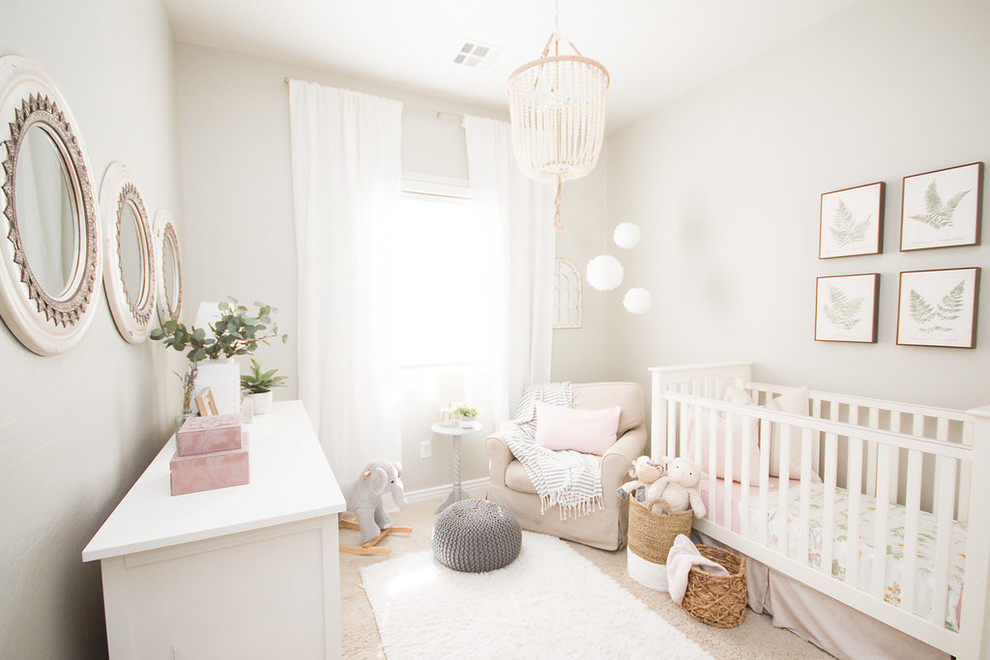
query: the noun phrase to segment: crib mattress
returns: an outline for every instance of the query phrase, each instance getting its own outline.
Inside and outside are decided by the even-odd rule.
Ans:
[[[936,522],[933,514],[921,512],[919,518],[918,550],[914,613],[927,618],[933,603]],[[786,533],[788,556],[799,560],[800,514],[800,489],[795,481],[789,489],[786,516],[781,511],[775,483],[770,484],[774,493],[767,502],[767,544],[776,549],[781,535]],[[900,605],[904,557],[904,534],[906,511],[901,505],[890,505],[888,516],[888,533],[884,544],[886,548],[885,601]],[[948,583],[949,601],[945,625],[950,630],[958,630],[965,562],[966,524],[955,522],[952,529],[950,570]],[[876,499],[862,494],[859,519],[859,562],[858,587],[866,592],[869,588],[873,573]],[[848,491],[836,487],[834,513],[832,576],[844,580],[847,568],[849,505]],[[808,550],[808,562],[814,568],[821,568],[824,486],[817,483],[811,485]],[[757,486],[751,486],[746,514],[749,536],[756,541],[760,515]],[[739,533],[739,508],[741,484],[733,483],[732,530]],[[713,513],[717,524],[722,524],[723,504],[719,501]],[[724,491],[723,480],[718,480],[717,497],[720,501]],[[703,497],[708,502],[707,483],[703,480]]]

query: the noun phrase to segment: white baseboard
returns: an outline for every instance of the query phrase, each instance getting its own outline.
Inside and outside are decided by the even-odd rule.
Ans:
[[[448,484],[404,493],[406,499],[409,503],[433,499],[437,499],[445,497],[451,490],[453,484]],[[484,477],[462,482],[462,490],[469,490],[481,487],[486,487],[489,482],[489,477]]]

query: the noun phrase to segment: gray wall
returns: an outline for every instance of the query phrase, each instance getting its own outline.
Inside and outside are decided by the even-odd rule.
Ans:
[[[398,99],[404,102],[402,158],[404,171],[467,180],[466,142],[459,118],[444,114],[438,118],[431,110],[508,119],[505,108],[485,108],[423,95],[364,79],[180,42],[176,62],[179,97],[184,207],[187,220],[186,255],[187,303],[194,309],[200,301],[221,299],[228,294],[246,301],[262,300],[280,308],[279,325],[290,337],[288,344],[259,349],[259,359],[290,377],[286,388],[276,391],[276,399],[296,398],[296,261],[292,201],[286,76]],[[432,438],[428,428],[435,419],[438,403],[432,400],[432,373],[411,369],[403,374],[401,402],[404,480],[410,492],[451,483],[451,444],[448,437],[433,436],[433,457],[420,459],[420,442]],[[565,185],[564,216],[568,229],[559,240],[559,252],[580,267],[600,249],[605,209],[604,167],[595,176]],[[588,379],[605,371],[603,299],[592,299],[585,311],[585,329],[558,331],[552,366],[561,378]],[[488,476],[482,433],[463,442],[462,479],[469,480]],[[479,382],[467,379],[469,398]],[[406,319],[409,323],[427,322],[423,319]]]
[[[97,293],[95,319],[81,343],[64,355],[42,358],[31,353],[0,323],[0,530],[0,658],[95,658],[106,654],[99,564],[82,564],[81,550],[164,443],[179,400],[172,360],[158,344],[129,345],[118,335],[101,287]],[[173,68],[173,36],[159,0],[109,0],[78,2],[53,0],[3,1],[0,53],[21,55],[38,61],[54,79],[79,123],[98,187],[108,164],[116,159],[127,164],[137,176],[150,211],[163,206],[172,212],[181,230],[176,103]]]
[[[990,38],[990,6],[986,3],[876,0],[857,4],[817,28],[761,56],[609,137],[608,202],[611,218],[627,217],[643,226],[644,240],[625,260],[628,276],[647,282],[655,297],[652,311],[642,318],[623,313],[619,295],[610,298],[608,337],[610,374],[648,384],[648,366],[741,358],[756,362],[756,378],[855,394],[964,408],[990,403],[990,310],[984,282],[976,350],[895,346],[898,273],[904,270],[988,265],[989,247],[965,247],[905,253],[898,252],[902,176],[990,159]],[[820,193],[877,181],[887,181],[884,254],[821,261],[817,258]],[[815,278],[822,275],[881,272],[878,345],[814,342]]]

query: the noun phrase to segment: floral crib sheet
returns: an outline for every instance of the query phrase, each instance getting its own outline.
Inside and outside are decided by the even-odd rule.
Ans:
[[[932,514],[922,511],[919,515],[918,549],[914,612],[927,619],[931,613],[936,547],[936,520]],[[886,543],[885,601],[900,605],[906,511],[902,505],[892,504],[888,513],[888,532]],[[945,627],[954,631],[958,630],[963,581],[967,530],[965,523],[953,522],[950,548],[951,560],[948,584],[949,596]],[[858,586],[861,590],[868,591],[873,572],[876,502],[873,497],[861,495],[858,548],[860,553]],[[832,575],[840,580],[845,578],[847,563],[849,504],[848,492],[844,489],[835,489]],[[809,528],[809,564],[815,568],[821,567],[824,485],[811,484]],[[788,557],[799,559],[799,535],[800,489],[792,487],[788,492],[788,508],[786,520]],[[773,493],[767,502],[768,546],[777,548],[782,522],[777,494]],[[751,539],[757,540],[759,514],[759,499],[750,497],[747,516]]]

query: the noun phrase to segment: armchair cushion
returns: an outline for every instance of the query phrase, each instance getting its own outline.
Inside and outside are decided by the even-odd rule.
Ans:
[[[522,463],[517,460],[514,460],[509,463],[505,473],[505,483],[507,487],[515,491],[536,494],[537,492],[528,476]]]
[[[642,389],[638,383],[624,382],[598,382],[596,383],[575,383],[573,389],[572,408],[590,410],[599,409],[615,406],[621,406],[621,411],[617,432],[619,438],[628,431],[645,423],[645,403]]]

